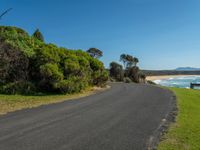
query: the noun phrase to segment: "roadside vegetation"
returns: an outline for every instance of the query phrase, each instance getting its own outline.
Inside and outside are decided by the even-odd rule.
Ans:
[[[172,124],[170,129],[168,133],[164,136],[161,142],[158,147],[159,150],[199,150],[200,148],[200,97],[200,91],[198,90],[171,88],[172,91],[174,91],[177,97],[178,113],[177,119],[176,123]]]
[[[101,56],[98,49],[90,49],[88,53],[81,50],[72,50],[60,47],[53,44],[47,44],[44,42],[44,38],[42,34],[38,28],[31,37],[23,30],[19,28],[13,27],[4,26],[0,26],[0,93],[5,94],[22,94],[29,95],[45,93],[58,94],[65,94],[76,93],[81,91],[88,87],[93,86],[104,86],[108,79],[108,73],[104,67],[103,63],[97,59]]]
[[[130,82],[141,83],[145,83],[145,79],[146,77],[144,73],[142,73],[142,72],[137,65],[139,63],[139,59],[128,54],[121,54],[120,59],[120,60],[123,64],[123,66],[120,64],[116,62],[111,62],[110,65],[110,75],[111,81],[120,81],[128,83]]]
[[[105,87],[108,80],[113,81],[143,83],[145,82],[145,75],[142,73],[137,65],[139,61],[137,58],[127,54],[123,54],[120,56],[120,60],[124,66],[115,62],[110,63],[110,68],[105,70],[104,64],[98,59],[103,56],[103,52],[97,48],[91,48],[85,51],[81,50],[74,50],[56,46],[55,44],[45,43],[45,38],[38,28],[31,36],[22,29],[16,27],[4,26],[0,26],[0,114],[24,108],[30,108],[45,104],[52,103],[91,94],[91,87]]]
[[[30,108],[37,107],[41,105],[56,103],[73,99],[75,99],[91,95],[91,94],[95,94],[96,92],[104,90],[108,88],[109,87],[104,88],[92,87],[88,88],[86,88],[86,89],[78,93],[70,94],[53,94],[35,95],[8,95],[0,94],[0,115],[5,114],[9,112],[14,112],[12,111],[20,110],[26,108]]]

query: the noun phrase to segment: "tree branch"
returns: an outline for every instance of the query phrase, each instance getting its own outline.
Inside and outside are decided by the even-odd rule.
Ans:
[[[8,12],[12,10],[12,8],[10,8],[8,9],[0,15],[0,20],[1,20],[3,16],[7,14]]]

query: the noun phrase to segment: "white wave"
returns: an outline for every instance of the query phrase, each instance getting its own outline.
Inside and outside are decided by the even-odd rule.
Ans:
[[[163,80],[154,80],[154,83],[159,84],[161,84],[159,83]]]
[[[176,78],[170,78],[167,80],[172,80]]]

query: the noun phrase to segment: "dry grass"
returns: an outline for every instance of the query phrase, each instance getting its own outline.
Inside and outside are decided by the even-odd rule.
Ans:
[[[110,87],[102,88],[92,87],[94,88],[89,88],[82,92],[77,94],[59,95],[52,95],[34,96],[15,95],[4,95],[0,94],[0,115],[10,112],[23,109],[26,108],[30,108],[37,107],[41,105],[45,105],[53,103],[56,103],[68,100],[81,98],[82,97],[88,96],[92,94],[95,94],[96,92],[108,89]]]

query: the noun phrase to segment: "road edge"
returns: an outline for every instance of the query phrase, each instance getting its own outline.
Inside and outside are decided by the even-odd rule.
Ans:
[[[150,137],[148,141],[147,142],[147,150],[156,150],[158,145],[161,140],[163,136],[168,130],[171,124],[175,122],[176,122],[176,117],[178,113],[177,101],[176,100],[177,98],[174,92],[167,88],[162,87],[158,87],[168,91],[171,95],[171,97],[170,97],[172,101],[172,107],[168,114],[166,114],[164,118],[162,120],[159,126],[158,127]]]

